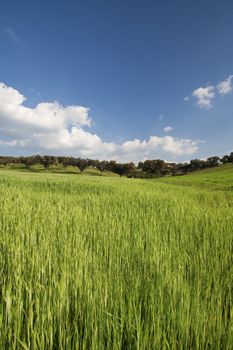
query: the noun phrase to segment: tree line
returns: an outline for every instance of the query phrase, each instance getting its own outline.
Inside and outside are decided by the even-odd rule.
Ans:
[[[97,169],[102,173],[107,171],[115,173],[121,176],[126,176],[130,178],[147,178],[183,175],[195,171],[218,166],[227,163],[233,163],[233,151],[229,155],[225,155],[221,158],[217,156],[210,157],[206,160],[194,159],[187,163],[176,163],[166,162],[160,159],[147,160],[143,162],[139,162],[136,166],[134,162],[123,163],[119,163],[115,161],[102,161],[90,159],[77,158],[73,157],[57,156],[58,157],[46,155],[45,156],[37,155],[25,157],[16,157],[0,156],[0,166],[4,167],[11,164],[20,165],[32,170],[34,165],[42,165],[46,172],[52,166],[62,166],[66,168],[71,166],[79,169],[81,173],[89,167]]]

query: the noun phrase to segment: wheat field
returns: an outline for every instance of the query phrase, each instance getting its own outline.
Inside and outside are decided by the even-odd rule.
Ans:
[[[75,349],[79,350],[126,349],[148,350],[153,349],[233,349],[233,191],[223,188],[215,189],[178,185],[172,184],[172,179],[165,182],[157,180],[143,180],[67,175],[13,173],[9,171],[0,173],[0,350],[23,349]]]

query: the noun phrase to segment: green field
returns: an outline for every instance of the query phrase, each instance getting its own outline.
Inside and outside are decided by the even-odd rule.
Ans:
[[[115,177],[86,176],[73,174],[30,173],[0,169],[0,350],[23,349],[65,349],[96,350],[135,349],[139,350],[162,349],[233,349],[233,166],[230,165],[185,176],[152,180],[140,180]]]
[[[226,164],[215,168],[211,168],[204,170],[191,173],[185,176],[178,176],[171,178],[165,178],[161,179],[162,182],[179,185],[186,185],[197,188],[202,189],[204,188],[209,189],[212,191],[219,190],[233,190],[233,164]]]

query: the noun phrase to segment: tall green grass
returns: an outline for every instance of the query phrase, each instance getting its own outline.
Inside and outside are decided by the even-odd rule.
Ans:
[[[172,185],[155,181],[44,174],[13,174],[9,173],[0,174],[0,349],[112,349],[232,349],[233,339],[233,204],[233,191],[212,191]]]

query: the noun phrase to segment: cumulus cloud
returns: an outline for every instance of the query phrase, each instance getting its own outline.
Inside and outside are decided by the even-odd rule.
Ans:
[[[223,81],[218,84],[217,86],[217,90],[220,95],[225,95],[231,92],[233,88],[232,83],[233,75],[231,75]]]
[[[0,148],[7,150],[9,154],[16,150],[22,154],[26,152],[46,154],[63,155],[73,155],[87,158],[112,159],[127,161],[131,160],[135,161],[159,157],[170,157],[174,158],[190,155],[196,152],[198,148],[199,140],[195,140],[175,138],[168,136],[161,137],[157,136],[152,136],[147,140],[142,140],[136,139],[119,143],[111,142],[104,142],[101,137],[93,133],[85,128],[91,128],[92,121],[89,115],[89,108],[75,105],[65,107],[56,102],[51,103],[45,102],[40,103],[34,108],[29,108],[24,105],[25,97],[17,90],[0,82]]]
[[[202,108],[206,109],[210,109],[212,106],[212,99],[214,99],[215,95],[214,88],[215,90],[214,86],[210,85],[206,87],[205,88],[201,87],[198,88],[193,91],[192,96],[196,98],[197,100],[197,105]]]
[[[208,109],[212,108],[212,102],[215,97],[216,97],[215,93],[215,89],[216,90],[218,94],[223,96],[230,93],[233,89],[233,85],[232,83],[233,79],[233,75],[230,75],[224,80],[217,84],[216,87],[212,85],[209,85],[205,87],[200,87],[194,90],[192,94],[192,97],[196,98],[197,102],[196,103],[199,107],[204,109]],[[185,96],[187,97],[184,97],[184,101],[188,101],[190,100],[189,96]]]
[[[167,133],[171,132],[173,129],[171,126],[166,126],[168,127],[164,127],[163,131]]]

